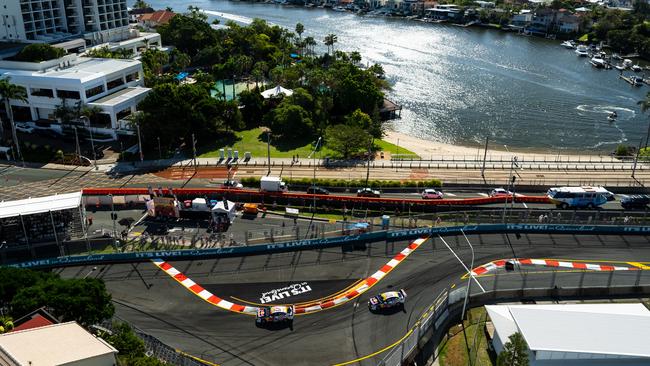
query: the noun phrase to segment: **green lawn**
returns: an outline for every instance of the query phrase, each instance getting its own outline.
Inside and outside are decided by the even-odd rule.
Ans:
[[[397,154],[402,155],[413,155],[414,158],[419,158],[418,155],[411,151],[404,148],[383,140],[375,140],[374,144],[379,148],[379,150],[385,151],[389,151],[393,155]]]
[[[488,341],[483,330],[486,317],[485,307],[470,309],[465,325],[468,341],[472,355],[473,364],[488,366],[493,365],[488,353]],[[454,334],[442,345],[439,355],[439,364],[442,366],[464,366],[469,364],[467,348],[460,324],[458,324],[450,329],[448,333]]]
[[[239,156],[243,157],[246,151],[250,152],[254,158],[266,157],[267,151],[266,136],[261,127],[253,129],[235,132],[235,136],[234,140],[221,140],[212,145],[199,148],[200,157],[219,157],[219,148],[230,148],[239,151]],[[283,141],[275,142],[272,138],[270,149],[271,157],[276,158],[288,158],[297,155],[301,158],[306,158],[313,150],[314,141],[309,138],[303,139],[293,139],[290,141]],[[392,155],[398,152],[397,146],[382,140],[375,140],[375,145],[381,149],[379,150],[390,151]],[[333,156],[334,152],[325,145],[318,153],[317,157]],[[400,147],[399,154],[416,154],[401,147]]]

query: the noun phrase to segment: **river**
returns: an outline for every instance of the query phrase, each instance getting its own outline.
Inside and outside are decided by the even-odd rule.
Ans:
[[[171,7],[176,11],[184,11],[190,4],[208,11],[212,20],[217,12],[225,13],[225,17],[245,22],[253,18],[262,18],[274,24],[293,29],[297,21],[303,23],[306,30],[303,36],[311,36],[321,41],[326,34],[335,33],[338,38],[337,49],[361,52],[365,62],[382,64],[392,87],[387,93],[388,97],[404,107],[401,119],[391,122],[394,130],[426,139],[466,146],[480,146],[488,135],[491,147],[506,145],[512,149],[552,152],[611,152],[620,142],[636,146],[646,134],[649,118],[640,112],[637,103],[650,90],[648,86],[633,87],[618,78],[618,71],[593,69],[586,58],[579,58],[571,51],[560,46],[560,42],[485,29],[460,27],[381,17],[363,17],[329,10],[221,0],[151,0],[153,8]],[[610,111],[616,111],[619,119],[612,124],[606,120]]]

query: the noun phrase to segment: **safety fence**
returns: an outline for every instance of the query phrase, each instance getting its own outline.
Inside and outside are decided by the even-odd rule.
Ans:
[[[518,234],[565,234],[588,235],[647,235],[650,231],[650,226],[631,225],[627,226],[613,225],[573,225],[545,223],[541,224],[525,224],[489,224],[435,227],[425,227],[401,230],[379,231],[368,233],[347,235],[332,238],[295,240],[246,246],[215,248],[163,250],[155,250],[138,252],[80,255],[37,259],[9,264],[16,267],[31,268],[43,268],[114,263],[142,262],[157,258],[169,260],[190,260],[267,254],[334,247],[350,248],[358,244],[385,241],[389,242],[414,239],[425,236],[451,236],[462,235],[511,233]]]
[[[120,318],[115,315],[115,319],[121,323],[126,323],[131,327],[135,335],[143,341],[147,356],[153,357],[170,365],[179,366],[217,366],[213,363],[207,362],[172,347],[164,343],[155,337],[143,331],[135,326]],[[112,332],[114,329],[112,321],[105,321],[100,326]]]

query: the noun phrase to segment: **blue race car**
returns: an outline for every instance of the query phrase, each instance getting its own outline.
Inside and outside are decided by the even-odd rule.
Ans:
[[[389,309],[394,308],[403,307],[405,302],[406,296],[406,292],[402,289],[396,291],[391,291],[382,293],[369,299],[368,306],[370,311],[375,311],[385,309]]]
[[[279,306],[259,307],[256,316],[256,324],[260,325],[276,323],[287,323],[292,324],[294,317],[294,305],[289,305],[287,306]]]

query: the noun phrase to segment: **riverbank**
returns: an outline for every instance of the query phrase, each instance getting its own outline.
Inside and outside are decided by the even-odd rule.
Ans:
[[[403,149],[412,151],[425,160],[443,157],[449,160],[452,156],[458,159],[482,159],[484,154],[484,147],[471,147],[454,145],[420,138],[412,136],[392,130],[386,130],[383,140],[398,146]],[[488,147],[488,156],[501,156],[505,157],[516,156],[521,159],[541,159],[554,160],[563,157],[569,156],[575,159],[579,159],[583,156],[585,160],[596,156],[609,156],[601,153],[587,154],[567,153],[557,154],[559,153],[524,151],[515,148],[501,149],[496,149]]]

